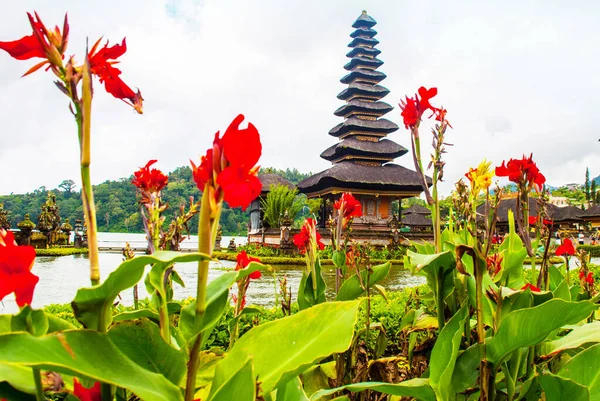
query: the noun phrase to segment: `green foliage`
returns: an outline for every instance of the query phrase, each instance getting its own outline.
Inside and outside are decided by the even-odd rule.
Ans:
[[[55,248],[46,248],[36,249],[36,256],[64,256],[80,254],[88,254],[88,248],[59,248],[53,247]]]
[[[264,219],[270,227],[280,227],[280,220],[287,211],[289,217],[293,220],[303,207],[302,199],[298,195],[298,189],[291,189],[284,185],[272,185],[269,192],[266,197],[261,203],[264,213]]]
[[[585,250],[591,258],[592,257],[600,257],[600,245],[578,245],[576,250]]]

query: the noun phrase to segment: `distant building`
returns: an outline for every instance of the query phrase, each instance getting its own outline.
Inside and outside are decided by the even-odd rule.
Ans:
[[[332,162],[331,167],[304,180],[298,184],[299,190],[310,198],[320,197],[324,200],[319,220],[321,228],[325,228],[334,203],[344,192],[351,192],[362,204],[363,216],[354,219],[353,236],[380,245],[385,245],[391,237],[393,226],[402,220],[401,216],[393,216],[392,203],[408,197],[419,196],[423,191],[419,175],[414,171],[394,163],[394,159],[407,153],[407,149],[385,137],[399,128],[394,122],[382,117],[393,109],[391,105],[380,100],[390,92],[379,84],[387,76],[376,69],[384,63],[376,57],[382,52],[374,47],[380,42],[373,37],[378,33],[372,28],[377,22],[364,11],[352,25],[355,31],[351,33],[350,51],[346,56],[351,59],[344,67],[349,73],[340,80],[348,86],[336,97],[346,102],[333,113],[345,120],[329,131],[329,135],[339,139],[337,143],[322,152],[321,157]],[[419,226],[429,224],[423,216],[411,216]]]
[[[549,203],[556,206],[561,207],[567,206],[571,204],[570,203],[567,197],[561,196],[550,196],[548,202]]]

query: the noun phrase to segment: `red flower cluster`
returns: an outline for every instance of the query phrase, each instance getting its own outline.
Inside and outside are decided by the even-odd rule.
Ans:
[[[117,59],[125,53],[127,49],[125,37],[123,38],[122,43],[113,45],[112,47],[108,47],[108,42],[99,50],[97,50],[100,43],[101,39],[96,42],[90,51],[88,55],[91,73],[97,76],[102,84],[104,83],[106,91],[111,94],[116,98],[120,99],[134,108],[139,114],[143,114],[142,107],[143,99],[139,90],[135,92],[126,84],[120,78],[121,71],[112,65],[118,63]]]
[[[538,222],[539,218],[538,216],[529,216],[528,220],[529,224],[530,225],[534,225]],[[553,225],[553,221],[551,220],[546,219],[542,219],[542,223],[547,226],[549,226]]]
[[[72,67],[73,56],[69,59],[66,69],[63,65],[64,54],[67,48],[69,31],[68,17],[65,15],[62,34],[58,26],[53,30],[48,30],[43,23],[37,13],[34,13],[35,17],[27,13],[33,33],[18,40],[7,42],[0,42],[0,49],[5,50],[9,55],[18,60],[25,60],[33,58],[40,58],[45,59],[28,70],[24,76],[36,71],[46,65],[64,82],[71,79],[76,85],[81,78],[82,67]],[[95,75],[104,83],[106,91],[134,108],[138,113],[142,114],[142,107],[143,99],[139,90],[135,92],[119,78],[121,71],[112,65],[119,62],[115,60],[126,52],[126,42],[124,38],[120,45],[118,44],[108,48],[108,41],[103,48],[97,51],[101,38],[94,45],[88,55],[90,66],[90,72]],[[59,87],[65,91],[66,89],[59,82]]]
[[[489,274],[493,277],[497,275],[500,271],[502,267],[502,262],[503,258],[501,254],[492,254],[494,255],[490,255],[486,258],[486,262]]]
[[[537,287],[529,283],[528,283],[522,287],[521,290],[525,290],[530,289],[531,292],[541,292],[541,290]]]
[[[555,252],[556,256],[569,255],[575,255],[576,251],[572,242],[569,238],[565,238],[560,246],[558,246]]]
[[[350,193],[343,193],[339,199],[334,203],[334,209],[339,210],[339,215],[342,219],[342,226],[345,227],[347,223],[350,219],[354,217],[358,217],[362,216],[362,207],[360,202]]]
[[[225,132],[224,136],[219,138],[219,131],[215,135],[213,146],[202,158],[199,167],[191,162],[194,180],[201,191],[212,193],[213,198],[217,203],[224,199],[232,208],[240,206],[244,211],[252,201],[261,194],[262,185],[257,176],[258,166],[255,166],[260,157],[262,149],[259,133],[253,124],[249,123],[246,129],[239,129],[240,123],[244,120],[244,116],[240,114],[232,122]]]
[[[588,271],[587,276],[584,270],[583,269],[579,271],[579,279],[590,285],[593,285],[594,283],[593,273]]]
[[[17,306],[22,307],[31,303],[35,287],[39,280],[39,277],[30,272],[34,263],[35,257],[35,249],[31,246],[17,246],[14,240],[14,236],[12,232],[0,228],[0,302],[6,295],[15,292]]]
[[[236,271],[239,270],[245,269],[251,262],[257,262],[261,263],[259,259],[254,257],[249,257],[246,252],[247,251],[241,251],[237,256],[237,263],[235,269]],[[250,279],[259,279],[261,276],[261,272],[259,271],[255,271],[249,275]]]
[[[446,110],[444,109],[434,107],[430,104],[429,100],[437,95],[437,88],[434,87],[427,90],[425,87],[420,87],[417,94],[412,99],[405,95],[405,100],[401,100],[399,105],[402,111],[401,115],[406,128],[411,128],[417,126],[420,121],[422,116],[425,111],[430,110],[433,112],[432,116],[435,115],[437,121],[445,121]]]
[[[540,171],[530,155],[529,157],[523,156],[523,159],[511,159],[507,162],[503,161],[501,166],[496,167],[495,172],[498,177],[507,177],[512,182],[519,184],[530,186],[536,185],[538,189],[541,189],[546,180],[544,176]]]
[[[159,170],[155,168],[150,169],[150,167],[158,161],[156,160],[150,160],[146,165],[134,173],[134,179],[132,180],[132,184],[144,191],[152,193],[158,193],[168,184],[168,177]]]
[[[27,14],[33,33],[18,40],[5,42],[0,41],[0,49],[4,50],[12,57],[18,60],[27,60],[33,58],[44,58],[45,60],[37,64],[24,74],[24,76],[29,74],[48,64],[52,67],[62,66],[62,60],[68,44],[68,39],[69,27],[67,15],[65,15],[63,26],[63,32],[57,27],[52,31],[47,29],[35,11],[33,17],[29,12]]]
[[[311,218],[307,218],[304,225],[302,227],[300,233],[294,236],[294,244],[297,246],[301,253],[305,253],[310,244],[312,240],[320,250],[324,250],[324,245],[321,240],[321,236],[316,227],[316,221]]]
[[[93,386],[89,389],[85,387],[79,382],[77,378],[74,378],[74,395],[78,397],[82,401],[102,401],[101,390],[101,382],[95,382]]]

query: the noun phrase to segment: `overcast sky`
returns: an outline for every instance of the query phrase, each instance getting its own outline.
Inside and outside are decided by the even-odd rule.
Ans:
[[[92,178],[94,183],[128,176],[150,159],[159,159],[158,167],[168,172],[205,153],[217,130],[223,130],[239,112],[258,127],[264,147],[260,165],[317,172],[331,165],[318,155],[338,140],[327,133],[343,119],[332,114],[343,103],[335,96],[346,87],[338,81],[344,75],[351,25],[365,7],[375,20],[383,66],[378,69],[389,76],[381,83],[392,91],[383,100],[395,106],[404,94],[413,94],[419,86],[437,86],[440,94],[431,103],[444,106],[455,129],[446,134],[450,144],[443,193],[448,194],[454,182],[484,157],[498,165],[505,159],[531,153],[552,186],[583,181],[586,166],[593,177],[600,174],[600,131],[598,127],[598,93],[600,89],[600,1],[523,1],[482,2],[478,1],[444,2],[325,0],[285,1],[196,0],[4,1],[0,15],[0,41],[15,40],[31,32],[25,12],[36,10],[47,25],[61,24],[65,11],[70,15],[71,35],[68,52],[81,60],[87,35],[92,43],[102,35],[113,43],[127,37],[128,52],[121,58],[122,77],[132,88],[140,88],[145,99],[145,115],[137,115],[129,107],[104,92],[96,83],[92,127]],[[29,192],[41,186],[53,188],[66,178],[79,183],[77,128],[67,108],[68,100],[52,85],[53,74],[41,70],[25,78],[19,78],[35,61],[16,61],[0,50],[0,194]],[[397,108],[386,116],[403,128],[387,137],[408,148],[410,142]],[[395,161],[411,169],[412,159],[408,153]],[[422,125],[426,135],[430,121]]]

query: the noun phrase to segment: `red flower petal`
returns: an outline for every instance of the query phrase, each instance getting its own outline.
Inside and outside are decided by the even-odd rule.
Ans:
[[[101,390],[101,386],[100,382],[95,382],[94,386],[88,389],[81,385],[77,378],[74,378],[74,395],[78,397],[82,401],[102,401]]]
[[[565,238],[560,246],[558,246],[555,252],[556,256],[561,256],[566,254],[569,255],[575,255],[576,251],[571,240],[569,238]]]
[[[244,116],[240,113],[232,122],[221,139],[223,152],[230,165],[243,167],[247,170],[251,170],[256,164],[261,156],[262,148],[260,140],[260,136],[257,130],[253,124],[249,123],[247,128],[243,129],[239,129],[240,123],[244,120]]]
[[[134,173],[134,178],[132,182],[135,186],[141,189],[152,193],[156,193],[160,191],[167,185],[168,181],[168,177],[159,170],[154,168],[150,170],[150,167],[158,161],[156,160],[150,160],[146,165]]]
[[[15,41],[4,42],[0,41],[0,49],[4,50],[12,57],[18,60],[25,60],[37,57],[40,58],[47,58],[40,43],[34,35],[29,35]]]
[[[14,292],[16,297],[16,301],[19,307],[31,304],[34,290],[39,278],[30,272],[34,263],[35,257],[35,249],[30,246],[18,246],[14,244],[14,238],[13,233],[0,229],[0,301],[7,295]]]
[[[242,167],[233,166],[229,166],[220,173],[217,178],[217,184],[222,187],[225,200],[231,208],[240,207],[244,210],[248,207],[251,202],[259,196],[262,190],[262,185],[256,174],[251,174]]]
[[[528,283],[522,287],[521,290],[525,290],[530,289],[532,293],[533,292],[541,292],[541,290],[537,287],[529,283]]]

